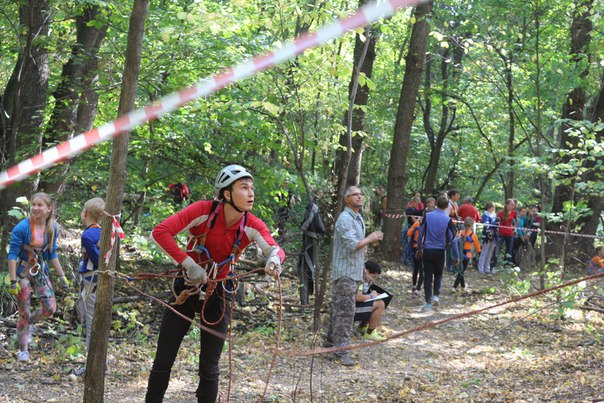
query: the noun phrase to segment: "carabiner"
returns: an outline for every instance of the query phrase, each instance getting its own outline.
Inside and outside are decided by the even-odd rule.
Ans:
[[[231,281],[233,285],[233,290],[230,291],[226,289],[225,285],[226,281],[222,281],[221,283],[222,283],[223,290],[228,293],[232,294],[236,293],[239,287],[240,281],[237,279],[232,279]]]
[[[212,280],[215,280],[218,273],[218,266],[216,262],[212,260],[211,263],[211,264],[206,265],[205,269],[208,275],[208,278]]]
[[[32,276],[36,276],[39,274],[40,270],[40,264],[38,263],[34,264],[36,265],[31,266],[29,270],[29,274]]]

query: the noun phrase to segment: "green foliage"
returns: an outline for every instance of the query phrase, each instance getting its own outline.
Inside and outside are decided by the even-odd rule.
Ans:
[[[563,220],[584,216],[586,196],[603,194],[601,125],[581,121],[574,129],[580,147],[557,145],[558,120],[566,92],[580,85],[590,97],[598,90],[599,80],[594,74],[582,78],[585,67],[595,70],[597,61],[603,56],[600,47],[602,28],[601,10],[595,10],[591,58],[575,62],[568,53],[574,4],[561,0],[528,3],[514,0],[506,2],[447,1],[435,5],[435,14],[431,17],[428,49],[433,85],[421,88],[408,149],[396,152],[408,152],[405,192],[423,188],[432,149],[422,118],[430,100],[432,129],[447,128],[441,117],[446,109],[455,113],[452,129],[440,148],[436,187],[456,187],[465,195],[480,195],[480,201],[503,200],[503,184],[515,174],[514,196],[526,205],[539,201],[542,189],[537,189],[536,176],[546,173],[552,185],[572,182],[581,200],[556,218]],[[289,224],[292,231],[302,217],[307,200],[303,172],[312,194],[333,189],[333,162],[339,135],[345,131],[344,114],[348,107],[348,87],[353,68],[354,34],[349,34],[180,109],[131,132],[125,194],[132,196],[124,205],[123,218],[130,218],[137,206],[131,200],[146,195],[140,222],[126,233],[134,234],[132,241],[154,257],[142,237],[161,220],[180,208],[169,201],[166,190],[170,183],[183,180],[192,191],[191,200],[214,197],[213,178],[224,163],[240,163],[254,170],[257,201],[254,212],[273,227],[275,211],[282,205],[281,195],[289,190],[300,199]],[[151,2],[147,19],[137,99],[138,107],[157,101],[162,96],[190,86],[254,55],[262,54],[290,40],[302,30],[314,29],[357,8],[359,2],[278,2],[269,5],[263,0],[225,2],[179,1]],[[404,9],[389,19],[373,24],[372,33],[379,36],[372,76],[361,74],[359,84],[370,90],[362,134],[364,147],[361,183],[367,189],[387,184],[393,134],[413,17],[411,9]],[[44,41],[49,51],[49,91],[56,89],[76,38],[75,19],[87,5],[100,5],[102,14],[88,25],[109,24],[110,29],[99,54],[98,109],[95,126],[114,119],[118,107],[129,14],[132,2],[98,1],[52,3],[50,36]],[[74,159],[60,204],[62,221],[68,226],[78,226],[82,203],[93,196],[105,197],[112,146],[105,142]],[[0,44],[0,86],[5,89],[23,44],[16,3],[1,0],[0,31],[4,40]],[[19,149],[17,159],[37,153],[37,143]],[[514,150],[509,153],[510,115],[515,118]],[[537,136],[549,147],[537,156]],[[508,104],[507,72],[510,72],[512,104]],[[463,54],[460,64],[454,63],[453,52],[459,49]],[[536,117],[538,105],[543,117],[538,135]],[[12,209],[9,214],[19,219],[24,211]],[[56,100],[49,96],[47,117]],[[483,184],[487,171],[494,174]],[[357,31],[366,40],[363,30]]]
[[[9,293],[10,281],[10,277],[8,271],[0,272],[0,317],[6,317],[12,314],[17,311],[17,303],[14,297]]]
[[[56,353],[61,361],[71,361],[80,359],[86,356],[86,350],[84,338],[81,337],[82,332],[82,328],[80,326],[74,334],[70,332],[66,332],[65,329],[60,329],[57,347],[52,352]]]

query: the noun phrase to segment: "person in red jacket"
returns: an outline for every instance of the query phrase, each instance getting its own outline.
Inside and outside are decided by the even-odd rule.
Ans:
[[[509,264],[513,263],[512,258],[514,239],[514,228],[517,223],[517,216],[515,210],[515,203],[514,199],[508,199],[505,203],[504,207],[497,215],[499,226],[500,243],[501,245],[505,244],[505,256],[504,261]]]
[[[232,296],[235,291],[233,283],[228,277],[234,273],[233,266],[242,251],[252,242],[256,243],[266,258],[265,273],[278,277],[286,255],[272,237],[267,227],[261,220],[250,213],[254,204],[254,184],[252,174],[239,165],[229,165],[221,170],[216,179],[217,199],[213,201],[198,201],[163,221],[153,229],[151,237],[173,262],[183,268],[184,278],[177,278],[174,283],[171,304],[179,313],[190,319],[194,319],[197,313],[201,313],[201,326],[199,364],[199,383],[196,393],[199,402],[216,402],[219,383],[219,361],[225,340],[219,334],[226,335],[229,325]],[[156,354],[149,377],[146,398],[146,402],[161,402],[168,386],[171,369],[183,339],[192,323],[178,315],[170,309],[166,309],[162,318]],[[186,251],[181,250],[175,239],[176,235],[183,231],[189,232]]]
[[[481,221],[481,215],[477,208],[472,204],[473,201],[471,196],[466,196],[463,200],[462,204],[458,209],[458,215],[463,222],[468,217],[472,218],[475,223]],[[475,225],[473,229],[475,233],[476,231]]]

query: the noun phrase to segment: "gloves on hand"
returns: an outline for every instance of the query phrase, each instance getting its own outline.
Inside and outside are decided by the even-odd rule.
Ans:
[[[9,293],[16,296],[19,293],[20,289],[20,285],[18,281],[11,281],[11,283],[9,289]]]
[[[281,273],[281,267],[279,266],[273,265],[269,265],[264,268],[264,272],[269,275],[275,278],[278,278]]]
[[[198,284],[204,284],[207,282],[208,278],[206,271],[199,265],[190,257],[187,257],[180,265],[186,269],[186,273],[190,283],[197,285]]]
[[[58,279],[60,284],[63,289],[68,289],[70,286],[69,282],[65,275],[61,275],[63,276],[59,276]]]

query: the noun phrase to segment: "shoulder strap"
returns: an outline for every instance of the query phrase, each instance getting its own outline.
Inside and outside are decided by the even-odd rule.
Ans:
[[[222,211],[222,204],[219,200],[214,200],[212,206],[210,215],[207,220],[202,233],[197,238],[197,243],[196,247],[199,248],[204,246],[208,233],[214,226],[219,213]],[[239,226],[237,230],[237,235],[235,241],[231,250],[231,254],[237,259],[241,254],[243,250],[239,248],[242,239],[245,234],[245,227],[247,222],[248,214],[249,213],[245,212],[240,222]]]
[[[201,234],[196,237],[196,247],[199,248],[204,246],[207,237],[207,233],[212,229],[214,225],[218,215],[222,209],[222,203],[217,200],[213,200],[210,214],[208,218]]]

